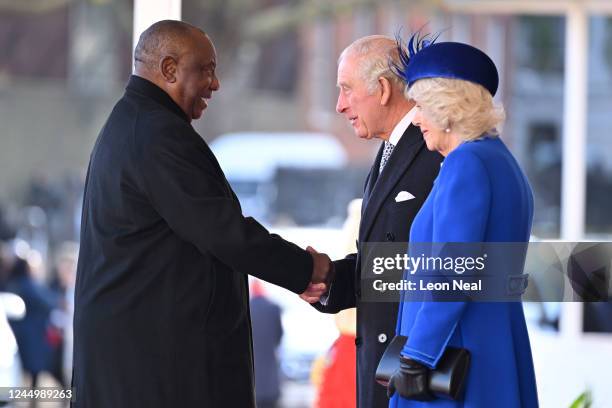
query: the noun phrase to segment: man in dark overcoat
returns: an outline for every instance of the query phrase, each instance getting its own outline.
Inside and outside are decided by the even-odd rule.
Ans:
[[[191,121],[200,117],[213,93],[219,89],[214,45],[204,32],[185,23],[167,20],[155,23],[142,34],[135,50],[135,70],[122,97],[113,109],[96,142],[90,160],[84,196],[80,251],[76,285],[74,327],[75,337],[73,384],[78,408],[254,407],[253,364],[247,273],[300,294],[307,289],[309,282],[324,282],[331,267],[328,257],[309,253],[269,232],[253,219],[242,216],[240,205],[211,150],[191,125]],[[307,293],[316,296],[326,285],[310,285]]]

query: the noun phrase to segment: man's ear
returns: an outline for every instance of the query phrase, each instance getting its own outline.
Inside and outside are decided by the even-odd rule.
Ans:
[[[160,71],[162,76],[166,82],[172,83],[176,82],[176,78],[177,66],[176,60],[171,56],[164,56],[160,62]]]
[[[388,79],[384,77],[379,77],[378,80],[380,86],[381,91],[381,95],[380,104],[383,106],[387,105],[391,97],[392,89],[391,83],[390,83],[389,79]]]

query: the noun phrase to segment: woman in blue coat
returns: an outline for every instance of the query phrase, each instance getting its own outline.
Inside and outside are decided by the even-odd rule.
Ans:
[[[497,69],[490,58],[480,50],[466,44],[448,42],[416,44],[411,40],[409,50],[397,72],[409,83],[408,96],[416,101],[418,112],[413,123],[420,127],[428,148],[440,152],[445,158],[438,177],[430,194],[414,221],[410,234],[410,242],[433,243],[464,242],[525,242],[529,241],[533,212],[533,196],[527,180],[513,156],[498,135],[496,129],[504,119],[503,109],[492,102],[498,85]],[[521,302],[427,302],[402,300],[398,313],[397,334],[409,337],[400,355],[400,368],[391,379],[388,390],[391,408],[433,407],[496,408],[530,408],[538,406],[535,378],[528,334]],[[462,396],[456,401],[434,397],[427,389],[428,378],[447,346],[465,348],[470,352],[471,361]]]

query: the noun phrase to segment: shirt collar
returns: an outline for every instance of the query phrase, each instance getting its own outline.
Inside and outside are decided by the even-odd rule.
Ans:
[[[416,114],[416,107],[413,107],[397,124],[394,128],[389,138],[388,142],[395,146],[399,143],[399,141],[406,130],[410,125]]]
[[[178,104],[162,89],[152,82],[144,78],[132,74],[126,87],[127,92],[131,91],[150,98],[176,114],[189,123],[191,122],[189,118]]]

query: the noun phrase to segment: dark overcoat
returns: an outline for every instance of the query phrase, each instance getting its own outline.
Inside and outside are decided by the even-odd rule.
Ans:
[[[386,390],[375,382],[375,371],[381,356],[395,333],[398,308],[398,304],[390,302],[361,302],[361,253],[365,242],[407,242],[412,222],[428,195],[439,170],[442,157],[437,153],[428,151],[418,126],[410,125],[400,139],[379,177],[379,167],[383,149],[382,145],[366,180],[363,200],[358,242],[358,253],[349,255],[344,259],[335,261],[336,276],[332,285],[327,307],[318,303],[313,305],[319,310],[330,314],[346,308],[357,307],[357,400],[359,408],[386,407],[389,401],[386,395]],[[403,201],[395,201],[401,191],[409,192],[414,198]]]
[[[247,279],[247,273],[299,293],[304,291],[312,275],[312,258],[307,252],[269,232],[253,219],[243,217],[240,206],[211,150],[191,126],[188,118],[168,94],[147,80],[132,75],[123,97],[116,105],[98,137],[90,159],[84,197],[80,252],[75,295],[73,384],[78,408],[193,407],[254,407],[253,365]]]

